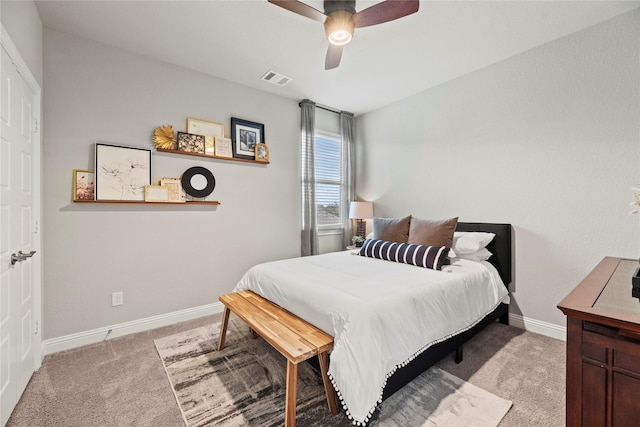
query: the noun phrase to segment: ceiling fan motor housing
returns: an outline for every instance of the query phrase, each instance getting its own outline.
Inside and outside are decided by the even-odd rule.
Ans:
[[[346,11],[352,14],[356,14],[355,5],[355,0],[324,0],[324,14],[329,15],[335,11],[341,10],[342,11]]]
[[[326,19],[324,23],[325,32],[328,39],[331,44],[339,46],[344,45],[350,42],[355,30],[355,21],[353,17],[355,13],[355,0],[344,1],[336,0],[325,0],[324,4]]]

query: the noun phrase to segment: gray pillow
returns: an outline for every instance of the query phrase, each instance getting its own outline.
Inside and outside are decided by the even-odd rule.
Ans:
[[[411,215],[400,218],[373,218],[373,239],[388,241],[392,242],[407,243],[409,235],[409,228],[411,219]]]
[[[428,246],[443,246],[451,248],[454,234],[458,219],[458,217],[437,221],[422,219],[414,217],[411,220],[407,243]]]

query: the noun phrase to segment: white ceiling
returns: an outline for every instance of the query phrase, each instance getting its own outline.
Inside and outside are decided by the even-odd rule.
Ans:
[[[35,1],[45,27],[60,30],[248,86],[297,100],[309,98],[321,104],[360,114],[370,111],[545,43],[639,7],[639,1],[422,1],[417,13],[393,22],[356,30],[353,41],[345,47],[340,68],[324,71],[324,59],[327,45],[322,24],[292,13],[262,0],[202,1],[47,1]],[[259,79],[267,70],[274,70],[294,80],[282,88]],[[378,1],[359,0],[356,9],[360,10]],[[308,5],[323,10],[322,1],[307,0]]]

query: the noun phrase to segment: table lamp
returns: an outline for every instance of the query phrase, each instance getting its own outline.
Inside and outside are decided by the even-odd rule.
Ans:
[[[369,219],[373,217],[373,208],[371,202],[359,201],[355,201],[350,203],[349,218],[352,219],[356,219],[357,224],[356,231],[356,236],[361,236],[364,240],[366,227],[364,219]]]

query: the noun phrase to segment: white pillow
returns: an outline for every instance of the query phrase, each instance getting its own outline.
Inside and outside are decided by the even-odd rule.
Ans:
[[[475,261],[485,261],[489,259],[492,255],[492,254],[488,249],[484,248],[474,253],[466,254],[458,254],[458,258],[463,259],[465,259]]]
[[[455,232],[454,234],[452,248],[457,255],[475,253],[486,247],[491,242],[495,236],[495,233],[481,232]]]

